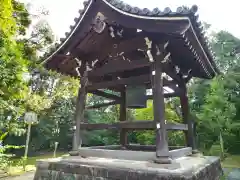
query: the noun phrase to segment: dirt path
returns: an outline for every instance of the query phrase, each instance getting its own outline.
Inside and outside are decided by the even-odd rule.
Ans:
[[[22,175],[14,177],[10,177],[1,179],[0,180],[33,180],[34,177],[34,173],[36,172],[29,172],[27,173],[26,173]]]

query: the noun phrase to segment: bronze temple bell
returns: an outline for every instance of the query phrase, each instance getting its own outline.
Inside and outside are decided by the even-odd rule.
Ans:
[[[128,85],[126,88],[126,104],[127,108],[134,109],[146,108],[147,106],[147,102],[146,89],[145,85],[139,85],[131,86],[133,85]]]

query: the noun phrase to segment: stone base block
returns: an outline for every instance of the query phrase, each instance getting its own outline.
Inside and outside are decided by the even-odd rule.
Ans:
[[[71,158],[71,156],[62,158],[45,160],[41,160],[37,162],[37,170],[35,174],[34,180],[219,180],[222,174],[222,170],[219,158],[215,157],[184,157],[176,159],[170,164],[157,164],[152,162],[142,161],[124,160],[105,158],[98,158],[94,157],[84,158],[75,156]]]

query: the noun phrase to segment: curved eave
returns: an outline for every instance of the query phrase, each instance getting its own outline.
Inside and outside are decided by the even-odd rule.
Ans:
[[[65,33],[66,37],[61,39],[61,43],[55,45],[55,48],[51,49],[49,53],[45,54],[43,58],[44,59],[43,63],[46,63],[52,59],[55,55],[60,54],[66,54],[70,44],[77,37],[75,37],[84,26],[89,26],[84,28],[89,30],[92,22],[87,22],[87,25],[83,22],[85,18],[90,19],[94,17],[99,9],[104,6],[107,8],[110,8],[121,15],[126,16],[137,19],[152,21],[188,21],[189,27],[195,38],[196,42],[202,51],[200,56],[195,50],[191,51],[198,56],[197,59],[205,62],[200,62],[209,78],[214,77],[219,71],[216,66],[214,62],[214,58],[210,47],[204,34],[203,29],[200,22],[198,22],[198,17],[199,16],[195,15],[198,7],[194,6],[190,9],[183,7],[178,7],[176,12],[172,12],[170,8],[166,7],[163,12],[156,8],[151,11],[145,8],[143,9],[137,8],[116,0],[102,0],[96,1],[92,0],[84,1],[84,9],[79,11],[80,15],[78,18],[75,18],[75,25],[70,27],[71,31],[67,33]],[[80,41],[84,36],[86,33],[81,33],[81,37],[77,36]],[[183,37],[185,32],[182,32]],[[95,7],[99,7],[98,9]],[[201,58],[198,57],[201,56]]]
[[[56,43],[53,48],[51,48],[49,52],[44,54],[42,64],[44,64],[51,60],[53,57],[54,56],[58,54],[61,50],[66,49],[66,46],[68,46],[69,42],[70,44],[74,35],[78,30],[83,21],[84,18],[88,12],[91,7],[93,3],[93,0],[86,0],[88,1],[84,1],[84,8],[79,10],[79,17],[75,18],[74,20],[75,24],[74,26],[70,26],[70,32],[66,32],[65,35],[65,37],[60,39],[60,43]]]

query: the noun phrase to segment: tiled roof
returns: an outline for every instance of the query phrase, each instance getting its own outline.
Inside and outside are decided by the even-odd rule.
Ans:
[[[175,11],[172,10],[168,7],[165,8],[161,10],[159,8],[155,8],[152,10],[150,10],[146,8],[140,9],[142,8],[135,7],[118,0],[98,0],[96,1],[101,1],[107,5],[118,9],[119,10],[136,16],[147,17],[151,18],[152,17],[188,17],[191,22],[192,27],[199,41],[199,42],[203,49],[206,54],[208,60],[209,58],[210,62],[210,65],[213,66],[213,71],[218,72],[218,70],[214,62],[214,56],[210,46],[207,40],[202,23],[197,19],[199,18],[197,14],[196,15],[198,8],[195,4],[190,8],[183,6],[178,7]],[[43,59],[45,63],[47,61],[63,47],[77,29],[81,22],[87,11],[96,0],[89,0],[82,3],[84,4],[84,8],[79,10],[79,16],[74,19],[76,25],[70,26],[70,32],[65,32],[65,37],[60,39],[60,43],[56,43],[55,45],[48,53],[44,54]],[[185,40],[187,41],[187,36]]]

